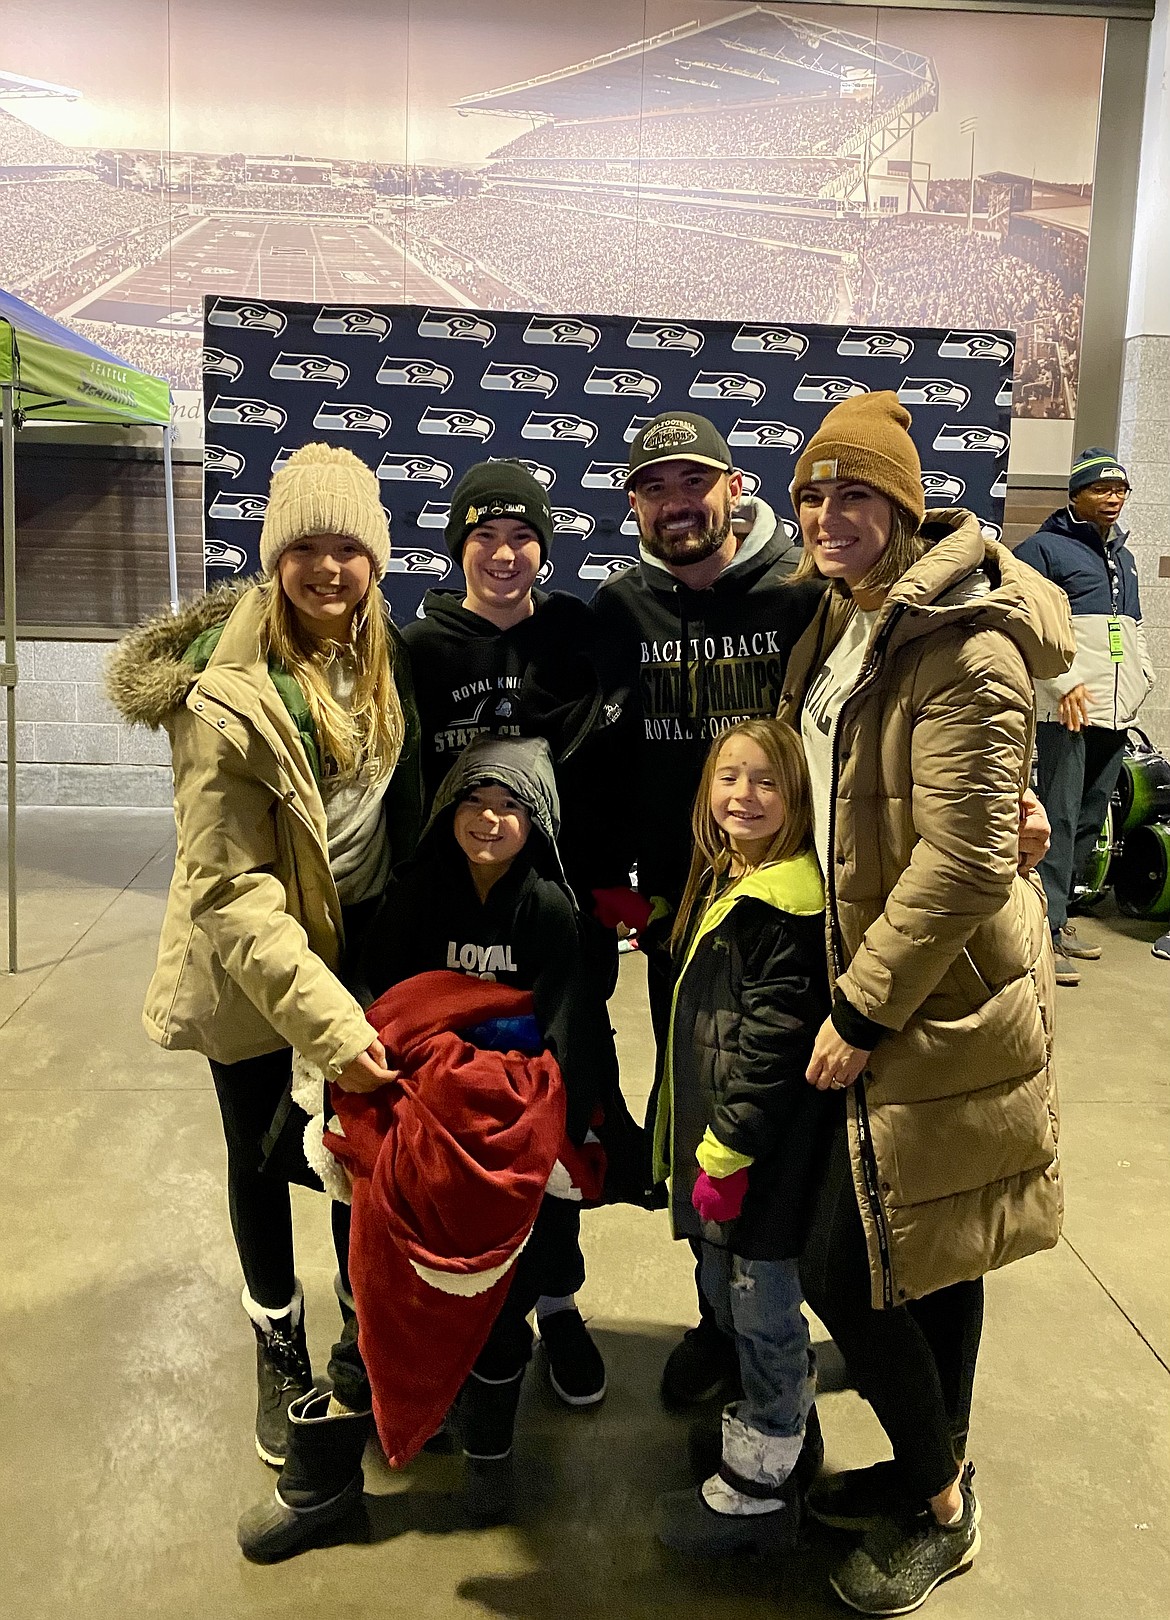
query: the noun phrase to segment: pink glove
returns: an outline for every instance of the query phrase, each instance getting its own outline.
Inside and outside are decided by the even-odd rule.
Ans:
[[[707,1171],[700,1171],[692,1193],[692,1204],[703,1220],[720,1223],[731,1222],[739,1217],[748,1187],[748,1169],[742,1168],[725,1177],[714,1179],[708,1176]]]

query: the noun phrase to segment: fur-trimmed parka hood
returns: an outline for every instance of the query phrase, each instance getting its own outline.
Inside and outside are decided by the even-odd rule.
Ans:
[[[107,695],[127,723],[159,730],[183,703],[207,659],[198,657],[198,645],[209,630],[221,629],[240,600],[262,582],[257,578],[226,582],[181,605],[177,612],[170,611],[154,616],[130,632],[118,644],[107,661],[105,679]]]

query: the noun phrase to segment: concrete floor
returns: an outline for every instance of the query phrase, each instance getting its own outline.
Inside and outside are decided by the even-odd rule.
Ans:
[[[805,1617],[839,1614],[824,1573],[843,1545],[828,1532],[813,1536],[785,1566],[698,1567],[666,1555],[651,1538],[648,1512],[655,1492],[685,1484],[688,1421],[662,1412],[655,1393],[663,1357],[693,1313],[687,1252],[669,1242],[665,1215],[606,1209],[584,1221],[590,1277],[582,1300],[610,1366],[610,1396],[597,1412],[575,1415],[558,1406],[533,1366],[520,1422],[521,1519],[514,1527],[471,1534],[453,1527],[454,1459],[423,1457],[402,1476],[368,1465],[369,1537],[265,1569],[245,1564],[233,1541],[237,1513],[271,1488],[273,1477],[252,1451],[252,1348],[223,1198],[223,1144],[205,1063],[191,1055],[163,1055],[145,1041],[138,1015],[155,948],[173,847],[168,813],[55,809],[21,812],[21,974],[0,979],[0,1103],[6,1147],[0,1187],[0,1358],[5,1396],[0,1472],[5,1507],[0,1610],[25,1620],[298,1616],[298,1620],[496,1615],[526,1620]],[[961,1620],[1133,1620],[1170,1614],[1170,966],[1148,954],[1157,927],[1095,918],[1080,930],[1108,947],[1079,990],[1061,992],[1061,1063],[1068,1218],[1059,1248],[992,1276],[971,1443],[984,1507],[982,1554],[973,1570],[937,1592],[928,1612]],[[312,1351],[322,1367],[336,1322],[325,1204],[297,1190],[296,1219]],[[830,1345],[822,1358],[820,1405],[831,1465],[858,1465],[885,1453],[877,1423],[848,1388]],[[625,957],[616,1010],[625,1081],[635,1109],[646,1095],[650,1058],[640,960]]]

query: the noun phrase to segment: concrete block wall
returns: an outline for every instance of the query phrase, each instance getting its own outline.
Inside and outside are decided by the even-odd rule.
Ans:
[[[124,726],[106,697],[103,684],[104,663],[114,643],[97,641],[24,640],[18,642],[18,684],[16,689],[18,802],[31,805],[79,805],[140,807],[169,806],[173,800],[167,736]],[[0,760],[7,760],[6,726],[0,722]]]
[[[1170,336],[1159,334],[1134,335],[1126,341],[1117,450],[1131,478],[1133,491],[1121,520],[1129,530],[1138,568],[1144,625],[1158,683],[1143,709],[1139,723],[1161,749],[1170,751]]]

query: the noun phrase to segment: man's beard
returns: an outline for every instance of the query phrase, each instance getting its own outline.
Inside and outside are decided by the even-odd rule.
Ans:
[[[642,544],[649,553],[659,560],[675,567],[692,565],[706,560],[721,549],[731,532],[732,516],[732,504],[729,496],[725,498],[721,519],[714,522],[708,520],[706,512],[697,508],[693,514],[695,525],[686,532],[670,534],[663,532],[664,522],[655,525],[648,531],[639,524]],[[677,514],[669,522],[676,522],[683,514]]]

